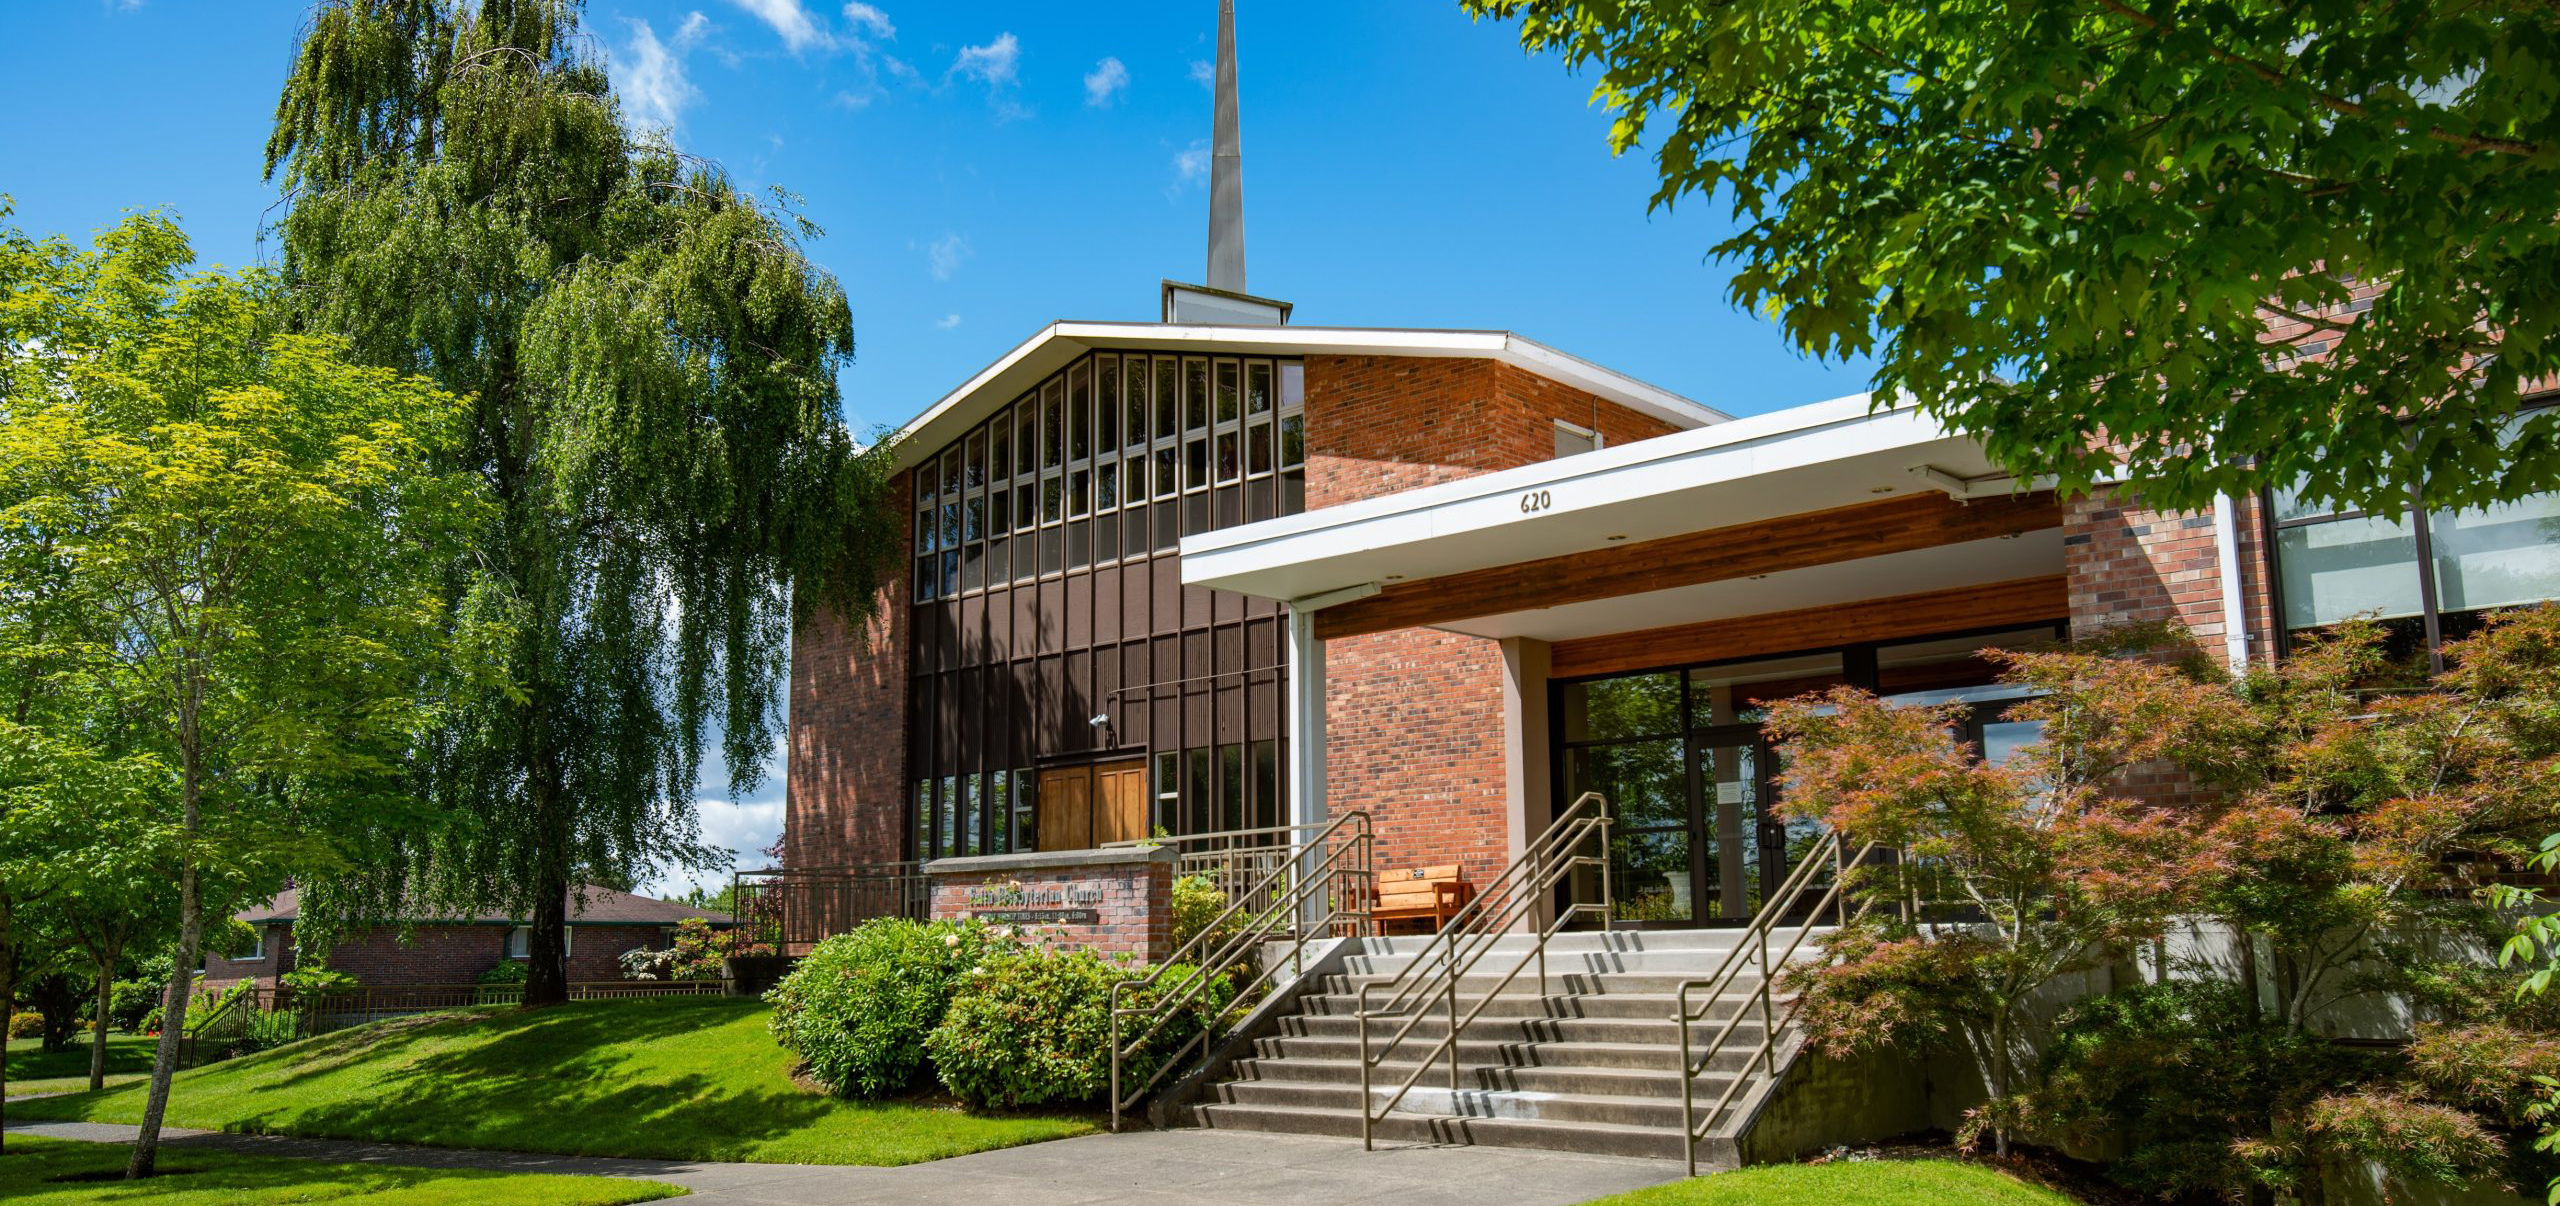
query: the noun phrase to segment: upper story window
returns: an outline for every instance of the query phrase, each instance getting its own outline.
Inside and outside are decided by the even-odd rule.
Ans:
[[[924,603],[1173,550],[1181,536],[1304,509],[1303,365],[1299,361],[1260,357],[1114,352],[1081,357],[916,467],[915,600]]]
[[[2396,516],[2323,507],[2278,490],[2270,497],[2280,611],[2287,632],[2321,628],[2357,616],[2372,616],[2401,633],[2404,647],[2429,651],[2474,625],[2481,611],[2560,598],[2560,493],[2546,493],[2487,508],[2430,511],[2416,504]]]

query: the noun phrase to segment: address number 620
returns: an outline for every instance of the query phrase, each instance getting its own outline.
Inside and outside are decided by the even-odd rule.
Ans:
[[[1527,492],[1520,496],[1519,509],[1524,514],[1534,514],[1551,508],[1553,504],[1550,490],[1540,490]]]

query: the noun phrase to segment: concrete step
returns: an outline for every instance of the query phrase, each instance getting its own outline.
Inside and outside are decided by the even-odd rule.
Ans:
[[[1622,952],[1548,953],[1545,964],[1550,978],[1572,975],[1606,975],[1618,973],[1668,973],[1693,978],[1714,974],[1730,956],[1728,951],[1703,949]],[[1345,959],[1345,972],[1359,977],[1400,974],[1420,963],[1420,974],[1439,979],[1445,962],[1437,952],[1427,954],[1359,955]],[[1497,951],[1477,958],[1470,969],[1469,976],[1501,976],[1519,967],[1521,978],[1534,981],[1538,965],[1535,957],[1524,952]],[[1747,953],[1740,957],[1755,969],[1759,959]],[[1779,963],[1783,951],[1771,951],[1771,964]]]
[[[1463,1027],[1462,1041],[1503,1042],[1598,1042],[1659,1045],[1676,1050],[1680,1042],[1680,1029],[1669,1017],[1637,1018],[1568,1018],[1480,1016]],[[1405,1041],[1438,1041],[1449,1033],[1449,1018],[1436,1008],[1412,1018],[1372,1017],[1367,1025],[1373,1043],[1382,1043],[1409,1024]],[[1765,1030],[1756,1011],[1745,1011],[1739,1019],[1726,1016],[1690,1024],[1691,1042],[1700,1051],[1724,1032],[1727,1043],[1756,1044]],[[1348,1016],[1302,1015],[1281,1020],[1281,1033],[1285,1036],[1358,1039],[1362,1020]],[[1466,1005],[1460,1004],[1460,1018],[1464,1020]]]
[[[1671,1069],[1620,1068],[1561,1065],[1460,1066],[1461,1088],[1679,1100],[1680,1080]],[[1233,1081],[1338,1085],[1356,1085],[1361,1078],[1358,1061],[1293,1058],[1276,1060],[1248,1059],[1235,1063]],[[1370,1071],[1372,1086],[1399,1084],[1415,1067],[1413,1060],[1385,1061]],[[1750,1075],[1750,1071],[1709,1071],[1696,1079],[1697,1090],[1710,1100],[1738,1075]],[[1418,1081],[1446,1088],[1445,1074],[1436,1068]]]
[[[1486,1004],[1480,1017],[1560,1017],[1669,1019],[1679,1005],[1675,994],[1631,992],[1538,994],[1526,991],[1497,994]],[[1701,1018],[1719,1021],[1738,1010],[1757,1007],[1756,981],[1735,985],[1729,993],[1712,1001],[1693,996],[1689,1008]],[[1299,1000],[1305,1015],[1350,1018],[1358,1007],[1352,994],[1309,994]],[[1461,993],[1457,1002],[1462,1015],[1488,999],[1482,993]],[[1383,994],[1373,994],[1372,1010],[1375,1015]],[[1445,998],[1432,1003],[1431,1008],[1445,1010]]]
[[[1376,1123],[1375,1139],[1395,1143],[1474,1144],[1554,1150],[1599,1155],[1680,1158],[1684,1149],[1677,1129],[1515,1118],[1438,1116],[1396,1111]],[[1215,1128],[1284,1133],[1360,1137],[1362,1119],[1356,1110],[1241,1104],[1218,1102],[1197,1107],[1201,1124]]]
[[[1676,1046],[1651,1043],[1537,1041],[1499,1042],[1462,1039],[1455,1046],[1460,1067],[1495,1068],[1521,1066],[1580,1066],[1673,1072],[1680,1068],[1680,1052]],[[1255,1040],[1253,1058],[1265,1060],[1296,1059],[1355,1061],[1360,1057],[1357,1037],[1282,1036]],[[1750,1044],[1730,1045],[1709,1062],[1709,1070],[1738,1070],[1748,1062]],[[1428,1040],[1409,1040],[1402,1052],[1387,1052],[1383,1035],[1372,1038],[1371,1056],[1387,1055],[1420,1060]],[[1446,1053],[1435,1053],[1435,1058],[1446,1058]]]
[[[1429,1115],[1581,1123],[1677,1130],[1681,1123],[1682,1101],[1676,1096],[1632,1096],[1528,1090],[1462,1088],[1455,1093],[1428,1078],[1405,1092],[1396,1112]],[[1216,1100],[1226,1104],[1351,1111],[1360,1098],[1359,1085],[1287,1081],[1239,1081],[1220,1086]],[[1385,1102],[1397,1080],[1371,1086],[1372,1109]],[[1718,1089],[1710,1090],[1698,1109],[1711,1104]]]
[[[1551,955],[1614,951],[1620,952],[1726,950],[1737,943],[1743,931],[1738,927],[1658,930],[1571,931],[1552,936],[1546,946]],[[1409,955],[1432,947],[1437,935],[1423,934],[1376,935],[1363,940],[1365,955]],[[1495,951],[1527,951],[1535,944],[1528,934],[1501,934],[1494,938]]]
[[[1544,995],[1635,994],[1672,995],[1683,983],[1706,978],[1712,969],[1611,972],[1564,972],[1551,966]],[[1410,977],[1400,984],[1392,973],[1329,974],[1309,987],[1327,995],[1350,995],[1365,985],[1380,985],[1369,994],[1373,1003],[1384,1001],[1390,993],[1407,989],[1438,991],[1445,982],[1435,975]],[[1458,979],[1459,995],[1541,995],[1534,968],[1510,977],[1510,968],[1481,969]]]

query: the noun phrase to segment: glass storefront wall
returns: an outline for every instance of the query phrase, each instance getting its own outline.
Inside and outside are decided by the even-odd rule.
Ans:
[[[1561,682],[1551,688],[1561,805],[1594,790],[1609,800],[1613,817],[1611,864],[1613,912],[1618,922],[1681,925],[1746,922],[1822,832],[1818,821],[1787,818],[1778,807],[1778,759],[1763,727],[1770,706],[1784,699],[1851,685],[1915,702],[1980,701],[1968,736],[1987,757],[2002,758],[2035,737],[2030,726],[1998,719],[2006,689],[1992,688],[1997,668],[1978,652],[1988,647],[2028,648],[2053,642],[2062,629],[2054,625],[1795,654]]]
[[[2560,493],[2546,493],[2487,508],[2444,510],[2413,506],[2395,515],[2339,509],[2309,502],[2286,490],[2268,495],[2283,626],[2289,634],[2322,629],[2358,615],[2380,620],[2393,632],[2397,649],[2432,654],[2447,640],[2475,631],[2485,611],[2560,598]],[[2510,423],[2511,435],[2525,420]]]

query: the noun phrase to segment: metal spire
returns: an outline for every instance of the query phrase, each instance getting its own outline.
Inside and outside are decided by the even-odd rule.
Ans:
[[[1216,62],[1213,143],[1211,165],[1211,206],[1207,244],[1207,285],[1211,288],[1239,294],[1247,293],[1241,170],[1240,122],[1238,112],[1233,0],[1221,0]]]

